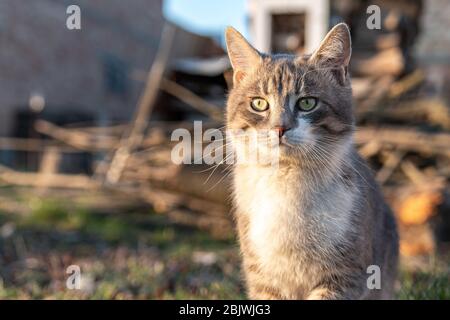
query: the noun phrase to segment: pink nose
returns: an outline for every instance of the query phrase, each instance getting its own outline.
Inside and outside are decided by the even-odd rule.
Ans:
[[[276,130],[278,133],[279,138],[281,138],[285,133],[285,132],[289,130],[288,128],[282,126],[278,126],[273,129]]]

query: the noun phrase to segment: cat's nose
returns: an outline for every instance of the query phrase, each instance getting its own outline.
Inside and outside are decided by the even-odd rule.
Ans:
[[[279,138],[280,138],[284,135],[286,131],[290,130],[290,128],[287,128],[283,126],[278,126],[273,129],[278,133]]]

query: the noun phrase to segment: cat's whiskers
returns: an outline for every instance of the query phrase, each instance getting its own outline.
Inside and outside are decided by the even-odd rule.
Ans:
[[[212,177],[219,166],[227,162],[230,158],[234,156],[234,153],[230,153],[216,165],[215,165],[213,170],[208,177],[204,183],[203,183],[204,185],[207,184],[211,177]]]
[[[372,186],[366,179],[359,171],[358,169],[353,166],[354,165],[347,161],[346,162],[343,156],[343,158],[339,160],[344,162],[342,163],[348,166],[357,174],[358,174],[365,184],[370,187],[373,188]],[[363,164],[361,161],[355,158],[352,160],[359,162],[357,163]],[[367,166],[366,164],[363,165]]]

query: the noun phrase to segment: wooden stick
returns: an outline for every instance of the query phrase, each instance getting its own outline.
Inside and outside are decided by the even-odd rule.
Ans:
[[[427,133],[412,129],[407,129],[400,127],[383,127],[379,128],[373,127],[360,127],[355,134],[355,140],[356,144],[364,144],[371,141],[375,141],[383,145],[392,145],[399,149],[407,151],[414,151],[423,153],[440,154],[450,157],[450,134],[446,133]]]
[[[115,148],[118,144],[119,140],[114,137],[100,135],[96,135],[74,129],[66,129],[53,124],[47,121],[43,120],[38,120],[35,124],[35,129],[41,133],[52,137],[69,145],[79,149],[88,150],[106,151]]]
[[[418,186],[422,186],[425,185],[428,180],[425,174],[422,173],[411,161],[407,160],[401,164],[401,168],[402,170],[405,174],[414,184]]]
[[[95,189],[99,187],[98,183],[97,183],[88,176],[84,175],[58,174],[48,174],[21,172],[10,170],[7,170],[0,172],[0,179],[8,184],[13,185],[35,187],[41,187],[43,186],[51,188],[87,189]]]
[[[213,119],[219,121],[223,121],[223,117],[222,113],[221,108],[210,103],[205,100],[191,91],[180,85],[175,82],[168,79],[163,79],[161,83],[161,89],[172,95],[176,97],[182,101],[188,104],[195,109],[209,116]]]
[[[139,100],[136,112],[130,130],[126,133],[122,139],[119,147],[112,158],[111,164],[105,178],[107,183],[113,184],[118,182],[126,165],[127,160],[129,156],[141,143],[144,137],[144,132],[155,104],[161,81],[163,77],[170,54],[176,30],[175,26],[167,22],[163,28],[160,45],[155,59],[152,65],[149,73],[144,91]]]
[[[425,76],[422,70],[418,69],[412,73],[397,81],[393,83],[389,90],[388,94],[389,98],[394,98],[398,97],[404,93],[419,85],[420,83],[424,81],[425,77]]]
[[[366,113],[371,111],[376,108],[380,101],[382,101],[386,96],[392,83],[394,82],[394,78],[389,75],[385,75],[387,76],[383,76],[376,80],[372,87],[374,88],[366,99],[359,104],[355,110],[356,116],[360,120]]]
[[[363,157],[367,159],[376,154],[380,151],[381,147],[379,143],[375,141],[369,141],[360,148],[358,150],[359,154]]]
[[[388,105],[388,107],[374,110],[368,114],[364,115],[368,118],[382,121],[391,120],[400,121],[406,123],[412,123],[420,121],[438,125],[445,129],[450,129],[450,110],[446,103],[442,99],[430,98],[421,98],[423,99],[406,100],[395,104],[395,106]]]
[[[58,172],[59,166],[61,162],[61,154],[57,148],[52,147],[48,147],[44,149],[44,151],[39,168],[39,173],[43,174],[44,175],[50,174],[54,174]]]
[[[41,139],[15,138],[0,137],[0,149],[3,150],[26,151],[29,152],[42,152],[45,148],[50,147],[58,148],[60,152],[67,153],[78,153],[83,152],[78,149],[58,144],[54,142]]]
[[[78,150],[94,152],[102,152],[110,150],[115,150],[119,145],[119,138],[112,136],[95,134],[81,129],[75,128],[72,129],[64,128],[43,120],[38,120],[35,125],[37,131],[72,147],[74,148],[61,147],[63,152],[81,152]],[[142,147],[151,147],[168,141],[165,135],[166,128],[160,127],[162,128],[153,128],[142,142]],[[42,146],[35,146],[33,150],[42,151],[44,146],[48,146],[42,140]],[[24,148],[29,146],[26,145],[27,139],[22,139],[25,141],[19,141],[19,147]],[[176,124],[172,122],[171,125],[178,128],[185,123],[179,122]],[[0,144],[2,141],[0,138]],[[2,148],[1,143],[0,148]]]
[[[58,173],[59,167],[61,160],[61,154],[57,148],[51,147],[47,147],[44,151],[41,161],[39,170],[40,178],[39,184],[43,187],[47,187],[47,182],[51,181],[51,176]]]
[[[405,152],[394,150],[394,151],[389,153],[387,158],[384,163],[383,167],[379,170],[376,176],[376,180],[382,185],[389,179],[402,160],[405,154]]]

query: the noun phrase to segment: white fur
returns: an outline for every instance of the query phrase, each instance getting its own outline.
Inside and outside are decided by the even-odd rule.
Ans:
[[[301,227],[307,223],[308,225],[315,224],[317,235],[317,240],[321,240],[324,247],[340,241],[348,230],[350,213],[354,203],[355,194],[348,191],[345,186],[338,184],[320,190],[321,194],[303,194],[311,191],[302,189],[301,174],[283,169],[273,169],[269,167],[249,167],[239,169],[235,181],[237,206],[250,216],[250,237],[255,248],[263,259],[268,261],[272,260],[272,255],[283,252],[284,246],[302,246],[295,241],[301,241]]]
[[[311,124],[305,119],[301,117],[299,117],[297,121],[297,127],[296,127],[291,130],[287,131],[284,137],[283,138],[287,140],[290,144],[298,145],[303,144],[308,144],[312,143],[313,140],[314,142],[314,137],[311,131]]]
[[[355,192],[350,190],[338,179],[324,179],[324,184],[311,189],[311,181],[304,181],[308,178],[296,167],[242,166],[237,165],[235,169],[235,198],[239,214],[248,215],[250,223],[249,228],[249,241],[258,258],[260,264],[267,274],[272,274],[274,283],[280,282],[280,288],[286,288],[286,293],[295,292],[295,288],[306,285],[294,282],[300,279],[308,279],[307,274],[313,271],[314,266],[309,266],[310,271],[301,264],[302,252],[312,242],[319,247],[319,250],[325,252],[331,249],[333,245],[345,240],[345,236],[351,226],[350,222],[351,212],[356,196]],[[329,160],[331,168],[336,167],[335,175],[338,170],[339,162],[346,153],[350,147],[350,143],[346,143],[336,151],[334,159]]]

